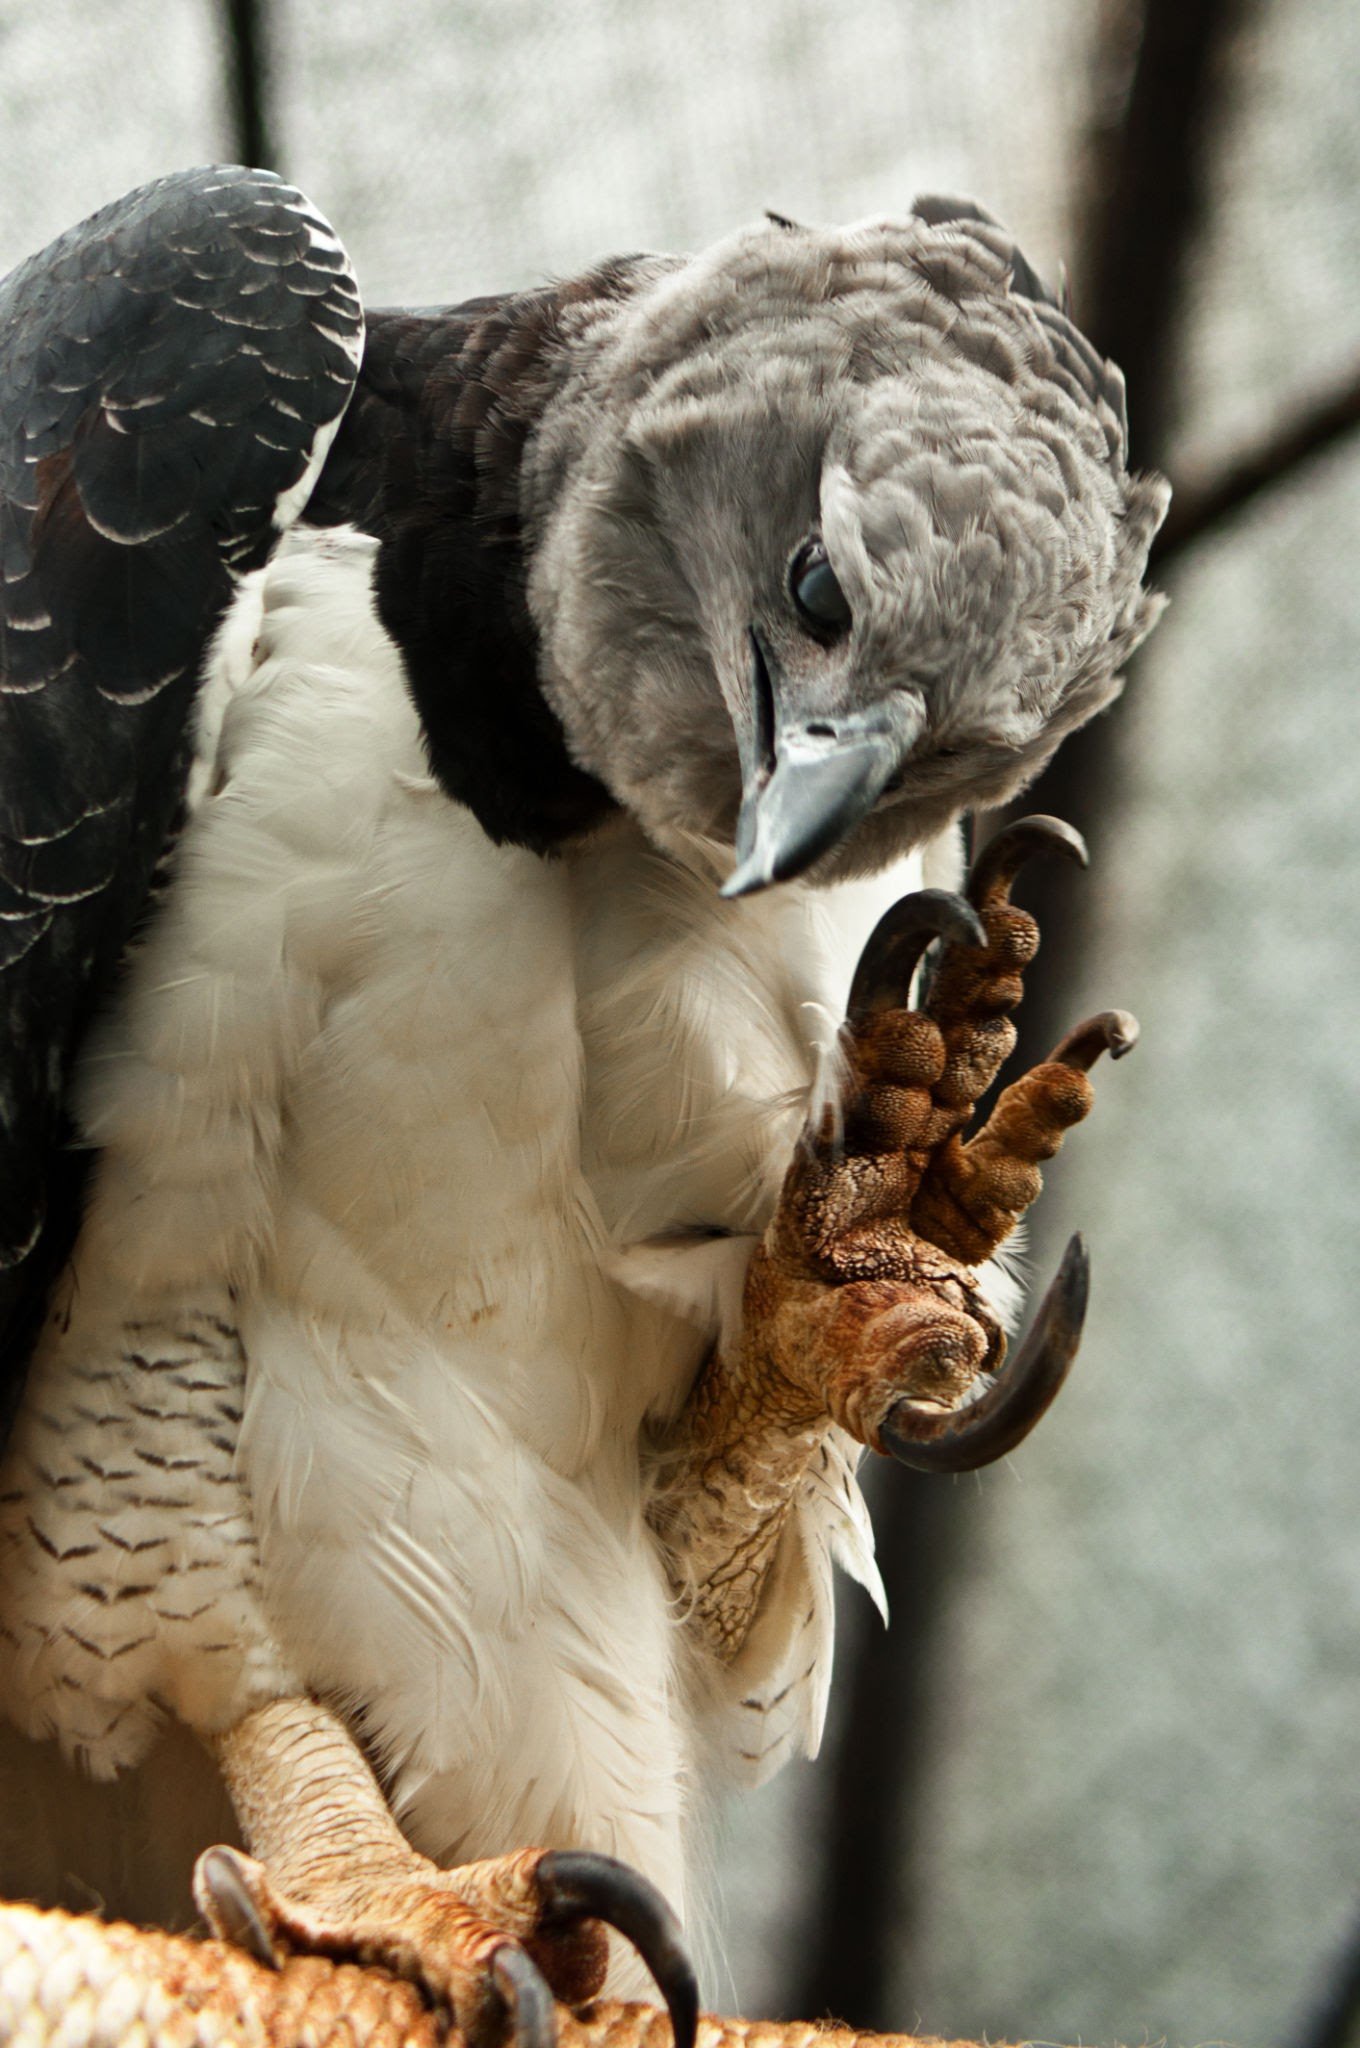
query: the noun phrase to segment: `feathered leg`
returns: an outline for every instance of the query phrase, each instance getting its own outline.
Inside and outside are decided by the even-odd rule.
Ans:
[[[650,1968],[669,2006],[679,2048],[691,2048],[698,1995],[674,1917],[651,1886],[625,1866],[602,1855],[533,1849],[444,1871],[407,1845],[360,1750],[337,1717],[311,1698],[291,1698],[258,1708],[213,1744],[252,1855],[217,1846],[199,1858],[194,1881],[197,1904],[213,1931],[273,1966],[297,1952],[377,1963],[416,1983],[451,2010],[460,2029],[473,2041],[495,2039],[508,2020],[522,2048],[543,2048],[555,2038],[554,1999],[577,2005],[601,1989],[608,1962],[607,1924],[627,1936]]]
[[[1092,1106],[1087,1070],[1102,1049],[1117,1056],[1134,1044],[1138,1027],[1125,1012],[1109,1012],[1077,1028],[1048,1059],[1005,1089],[982,1129],[965,1141],[964,1130],[1016,1041],[1010,1019],[1039,940],[1035,921],[1009,901],[1014,876],[1031,853],[1053,850],[1086,861],[1079,836],[1055,820],[1031,818],[1002,832],[980,856],[963,897],[926,890],[895,905],[870,938],[853,982],[843,1041],[847,1075],[839,1104],[805,1132],[786,1177],[776,1214],[747,1271],[741,1340],[734,1356],[711,1356],[678,1423],[671,1472],[653,1514],[700,1629],[725,1662],[737,1654],[754,1619],[769,1568],[810,1461],[833,1425],[870,1447],[926,1469],[965,1469],[992,1461],[1019,1442],[1053,1398],[1077,1350],[1086,1291],[1085,1249],[1074,1240],[1028,1340],[1008,1363],[1005,1336],[977,1268],[998,1248],[1040,1190],[1039,1166]],[[929,943],[939,938],[943,956],[918,1008],[908,1007],[908,989]]]

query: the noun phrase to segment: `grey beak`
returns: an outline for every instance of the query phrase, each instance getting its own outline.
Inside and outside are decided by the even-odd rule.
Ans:
[[[799,875],[844,838],[870,810],[918,738],[925,719],[918,704],[903,695],[854,712],[823,713],[791,701],[756,632],[751,630],[753,720],[738,736],[744,787],[735,843],[737,865],[720,892],[731,899]]]

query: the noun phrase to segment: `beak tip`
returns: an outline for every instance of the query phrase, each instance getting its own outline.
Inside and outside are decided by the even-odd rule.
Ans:
[[[720,895],[728,901],[763,890],[776,879],[767,864],[752,853],[738,863],[732,873],[720,887]]]

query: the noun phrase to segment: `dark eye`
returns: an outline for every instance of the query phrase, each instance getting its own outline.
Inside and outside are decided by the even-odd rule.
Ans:
[[[850,606],[828,560],[824,546],[820,540],[810,540],[801,547],[793,559],[790,571],[790,589],[794,604],[805,627],[821,639],[837,637],[848,630],[853,621]]]

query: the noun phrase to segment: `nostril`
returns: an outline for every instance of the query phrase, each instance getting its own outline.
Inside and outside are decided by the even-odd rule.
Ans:
[[[806,731],[809,737],[824,738],[834,740],[837,736],[835,727],[826,723],[814,723],[807,726]]]
[[[773,773],[775,763],[775,713],[774,694],[762,645],[755,629],[749,630],[752,659],[752,693],[755,728],[755,749],[762,773],[766,779]]]

